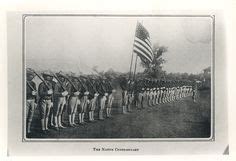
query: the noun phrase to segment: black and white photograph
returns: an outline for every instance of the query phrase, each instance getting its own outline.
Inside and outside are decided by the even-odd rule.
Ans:
[[[23,102],[22,112],[23,118],[22,135],[23,141],[78,140],[132,140],[205,140],[210,141],[214,140],[214,41],[214,15],[99,15],[27,14],[22,18],[23,47]]]

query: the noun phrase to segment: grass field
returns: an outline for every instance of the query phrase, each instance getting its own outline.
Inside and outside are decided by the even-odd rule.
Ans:
[[[199,91],[199,97],[196,103],[194,103],[191,97],[187,97],[175,102],[157,105],[158,106],[148,107],[146,104],[144,109],[139,110],[133,106],[132,113],[126,114],[121,114],[120,97],[120,92],[117,92],[112,110],[113,118],[102,121],[97,121],[93,123],[87,123],[84,125],[79,125],[75,128],[71,128],[61,129],[57,131],[50,129],[50,132],[46,134],[41,134],[40,129],[39,111],[40,110],[36,109],[35,114],[32,125],[32,132],[29,138],[206,138],[210,137],[211,127],[211,105],[210,90]],[[67,114],[65,111],[63,121],[65,125],[68,125],[68,119]],[[98,117],[96,111],[95,119]]]

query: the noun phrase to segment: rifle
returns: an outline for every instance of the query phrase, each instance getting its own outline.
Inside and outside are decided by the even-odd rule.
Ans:
[[[89,77],[87,79],[85,76],[85,78],[88,82],[95,92],[97,92],[96,88],[94,86]]]
[[[43,82],[48,90],[50,90],[50,88],[44,79],[42,78],[41,77],[38,73],[33,70],[34,69],[29,68],[29,70],[30,70],[34,73],[35,73],[38,78]]]
[[[54,73],[52,73],[53,75],[57,80],[64,91],[66,91],[65,86],[64,88],[63,84],[59,79]]]
[[[34,86],[33,88],[27,80],[27,84],[31,89],[32,91],[36,91],[36,89],[34,89]]]
[[[85,87],[83,83],[78,77],[74,77],[75,79],[79,81],[79,82],[85,90],[86,89],[88,88],[86,87]]]
[[[78,90],[72,81],[66,76],[61,74],[73,87],[77,92]],[[59,73],[60,73],[60,72],[59,71]]]

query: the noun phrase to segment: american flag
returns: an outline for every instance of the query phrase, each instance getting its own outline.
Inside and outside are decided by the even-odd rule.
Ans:
[[[138,22],[137,25],[135,36],[134,43],[134,47],[133,51],[140,57],[142,61],[150,63],[153,61],[153,53],[151,44],[150,39],[149,33],[148,33],[147,29],[144,28],[141,23]]]

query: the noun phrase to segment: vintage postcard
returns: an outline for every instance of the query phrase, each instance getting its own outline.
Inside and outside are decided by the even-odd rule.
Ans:
[[[222,25],[218,18],[217,13],[161,14],[127,14],[53,13],[23,12],[25,13],[8,13],[8,42],[9,56],[11,64],[18,63],[9,68],[9,86],[20,89],[17,94],[18,100],[11,108],[9,103],[9,125],[10,139],[17,134],[18,141],[9,140],[10,147],[14,149],[21,144],[22,150],[10,150],[9,154],[20,154],[26,147],[32,147],[31,152],[38,146],[38,150],[42,151],[55,146],[64,146],[72,155],[91,154],[95,155],[104,154],[181,154],[227,153],[227,122],[222,123],[222,118],[227,118],[227,107],[225,103],[224,90],[220,91],[220,77],[224,70],[219,54],[224,48],[219,49],[217,45],[223,43],[216,35],[223,35],[216,27]],[[17,74],[18,87],[14,86],[11,82]],[[11,113],[15,108],[19,113]],[[18,121],[16,129],[10,125],[15,125]],[[17,145],[13,145],[17,142],[21,142]],[[44,150],[44,144],[48,144]],[[224,106],[219,106],[221,102]],[[199,147],[199,150],[193,150]]]

